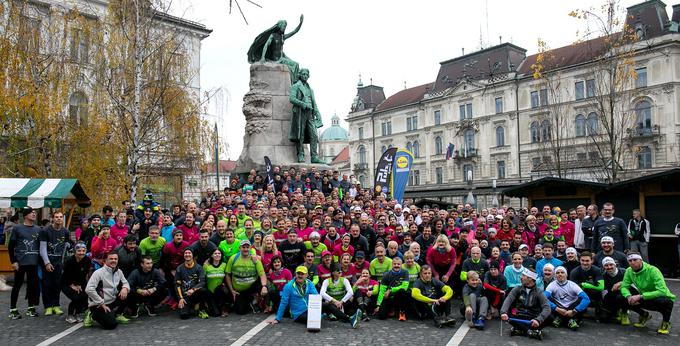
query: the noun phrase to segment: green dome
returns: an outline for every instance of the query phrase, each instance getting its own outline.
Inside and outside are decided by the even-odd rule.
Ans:
[[[348,141],[349,138],[347,129],[341,128],[339,124],[340,119],[336,114],[332,118],[332,123],[331,127],[323,131],[320,137],[320,141]]]

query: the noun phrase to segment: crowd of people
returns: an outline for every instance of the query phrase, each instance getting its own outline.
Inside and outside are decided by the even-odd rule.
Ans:
[[[76,230],[65,229],[63,212],[55,211],[46,227],[36,226],[36,211],[28,207],[20,209],[23,219],[8,230],[10,258],[15,273],[9,318],[16,319],[23,317],[17,306],[20,290],[26,280],[27,316],[36,317],[41,294],[45,315],[62,315],[60,293],[69,298],[65,321],[111,329],[143,314],[155,316],[160,305],[176,311],[181,319],[220,317],[234,314],[275,313],[274,325],[288,318],[305,324],[310,294],[321,294],[324,319],[343,321],[353,328],[371,319],[430,320],[436,327],[454,326],[458,312],[471,327],[482,330],[487,320],[498,318],[511,324],[511,334],[541,339],[544,326],[577,330],[586,316],[595,323],[631,324],[630,311],[638,315],[634,327],[643,328],[656,310],[663,318],[657,333],[668,334],[675,296],[668,290],[661,272],[647,259],[651,224],[636,209],[628,223],[616,216],[612,203],[561,209],[557,206],[480,208],[461,204],[449,210],[434,205],[419,207],[407,200],[402,204],[364,188],[336,172],[274,168],[273,184],[253,171],[242,181],[234,179],[225,191],[209,192],[199,204],[186,201],[167,210],[160,208],[149,191],[136,207],[127,200],[116,210],[105,206],[101,213],[82,218]]]

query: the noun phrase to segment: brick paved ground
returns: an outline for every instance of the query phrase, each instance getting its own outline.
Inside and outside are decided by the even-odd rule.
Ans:
[[[86,329],[81,328],[54,344],[61,345],[86,344],[115,345],[140,345],[144,344],[185,345],[230,344],[266,318],[263,314],[242,316],[233,315],[223,318],[180,320],[174,312],[167,311],[154,318],[143,316],[129,324],[112,331],[105,331],[99,328]],[[323,321],[321,333],[309,333],[304,326],[287,319],[282,324],[266,327],[253,337],[246,345],[337,345],[412,344],[445,345],[460,325],[460,321],[454,328],[435,329],[431,323],[411,321],[404,322],[372,320],[353,330],[346,323]],[[575,346],[604,344],[613,345],[669,345],[677,343],[680,332],[680,303],[676,303],[673,318],[673,328],[671,336],[658,336],[655,331],[660,323],[660,315],[655,313],[646,330],[638,330],[634,328],[600,324],[586,320],[580,331],[574,332],[564,329],[546,328],[544,344],[557,341],[561,344],[570,344]],[[0,335],[0,345],[35,345],[71,327],[61,318],[55,316],[32,318],[24,316],[21,320],[13,321],[7,318],[10,292],[0,292],[0,323],[3,331]],[[526,338],[509,337],[508,325],[504,325],[504,338],[499,337],[499,321],[490,321],[485,331],[470,330],[463,340],[464,345],[525,344],[539,344]],[[680,282],[668,282],[669,288],[680,297]],[[20,298],[19,308],[25,312],[25,301]],[[63,298],[62,305],[65,309],[67,300]],[[631,313],[632,321],[638,317]]]

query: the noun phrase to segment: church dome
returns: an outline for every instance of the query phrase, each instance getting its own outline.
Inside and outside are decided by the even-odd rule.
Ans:
[[[332,118],[332,123],[331,127],[323,131],[320,137],[320,141],[324,142],[325,141],[348,141],[349,137],[348,135],[348,131],[340,126],[340,119],[336,114]]]

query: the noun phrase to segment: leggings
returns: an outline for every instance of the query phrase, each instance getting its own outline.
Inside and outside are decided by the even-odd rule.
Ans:
[[[62,291],[71,301],[68,306],[68,315],[75,315],[80,313],[87,308],[88,298],[85,292],[83,287],[80,292],[77,292],[69,286],[65,285],[62,287]]]
[[[381,304],[378,314],[379,319],[383,320],[387,318],[388,311],[393,308],[395,312],[405,313],[408,307],[407,306],[410,299],[408,291],[401,290],[396,292],[391,292],[388,298],[384,299]]]
[[[444,317],[449,315],[451,308],[451,303],[449,299],[444,304],[434,305],[418,301],[415,302],[415,309],[418,313],[418,317],[422,320],[427,319],[433,319],[436,317]],[[437,316],[434,316],[436,312]],[[434,306],[434,311],[432,310]]]
[[[54,307],[60,307],[60,283],[59,283],[62,273],[62,265],[57,264],[53,264],[54,270],[50,272],[43,268],[42,275],[42,287],[43,303],[45,308]]]
[[[206,295],[207,289],[202,288],[193,292],[191,296],[184,295],[185,304],[183,308],[179,309],[180,319],[188,319],[195,314],[195,305],[198,304],[200,310],[204,304],[206,300]]]
[[[216,317],[220,316],[222,313],[222,309],[227,303],[230,295],[224,290],[226,289],[223,285],[219,285],[213,292],[207,291],[206,294],[206,300],[208,307],[209,312],[211,316]]]
[[[14,284],[11,293],[10,309],[15,309],[16,307],[20,290],[24,282],[24,276],[26,276],[28,305],[30,307],[36,307],[39,303],[39,280],[37,271],[38,267],[37,265],[20,265],[18,269],[14,273]]]
[[[330,302],[324,302],[322,305],[322,312],[325,313],[330,314],[334,316],[338,319],[342,321],[347,322],[349,321],[349,316],[340,308],[339,308],[334,304]],[[346,304],[348,303],[343,303]]]
[[[247,314],[248,312],[252,312],[250,305],[253,299],[253,296],[261,292],[262,287],[261,283],[258,278],[248,289],[244,291],[239,293],[236,297],[233,308],[235,313],[241,315]]]

